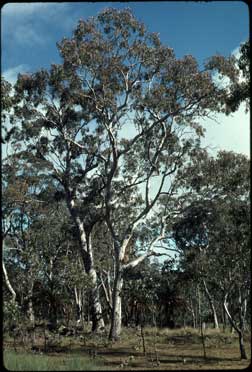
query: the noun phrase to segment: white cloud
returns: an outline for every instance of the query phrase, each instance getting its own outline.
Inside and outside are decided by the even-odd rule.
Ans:
[[[16,82],[18,73],[22,73],[30,71],[29,70],[29,66],[24,64],[20,64],[20,65],[10,68],[6,70],[2,73],[3,77],[12,84],[13,84]]]
[[[58,25],[58,27],[64,28],[63,18],[67,18],[67,11],[70,3],[7,3],[2,9],[2,36],[4,43],[10,40],[20,45],[27,45],[31,46],[39,44],[44,44],[50,40],[50,33],[52,29],[51,25]],[[43,25],[43,32],[41,32],[41,21]]]
[[[206,130],[205,138],[201,141],[203,146],[209,146],[212,148],[212,152],[216,154],[219,150],[223,150],[232,151],[250,156],[250,114],[245,112],[245,104],[243,103],[237,111],[231,115],[227,116],[224,114],[220,114],[216,116],[216,120],[220,123],[219,124],[209,119],[202,122]]]
[[[49,16],[48,11],[51,15],[57,13],[59,9],[58,10],[59,7],[65,9],[66,4],[50,3],[8,3],[3,6],[2,10],[2,14],[3,16],[14,17],[24,17],[33,16],[36,12],[36,16],[40,16],[38,17],[44,16],[45,12]]]

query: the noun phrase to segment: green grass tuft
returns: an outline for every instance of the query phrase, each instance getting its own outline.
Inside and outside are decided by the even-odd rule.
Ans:
[[[97,370],[97,364],[85,357],[78,356],[64,357],[43,355],[39,355],[24,353],[16,353],[12,351],[4,351],[4,364],[7,369],[11,371],[84,371]]]

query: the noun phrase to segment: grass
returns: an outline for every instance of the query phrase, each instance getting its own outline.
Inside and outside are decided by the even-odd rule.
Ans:
[[[98,364],[91,361],[86,357],[76,356],[70,356],[72,357],[64,356],[40,355],[36,355],[28,353],[9,351],[4,351],[4,365],[8,370],[13,371],[84,371],[97,370]]]
[[[25,354],[21,343],[16,354],[13,350],[13,345],[10,340],[5,338],[5,344],[4,363],[8,370],[52,370],[119,370],[162,370],[239,369],[245,369],[250,363],[251,359],[241,361],[240,357],[238,339],[236,334],[208,329],[204,332],[206,347],[206,358],[204,358],[202,344],[199,330],[190,328],[176,329],[158,329],[147,327],[144,330],[146,350],[146,354],[143,353],[140,331],[134,329],[124,328],[120,340],[114,343],[108,342],[106,336],[97,336],[84,335],[85,340],[72,337],[62,337],[59,348],[43,354],[33,354],[28,350]],[[245,336],[245,345],[248,356],[250,358],[250,333]],[[89,355],[90,350],[96,350],[98,356],[93,360]]]

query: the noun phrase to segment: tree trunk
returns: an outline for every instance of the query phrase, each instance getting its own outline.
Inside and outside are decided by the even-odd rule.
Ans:
[[[201,295],[199,285],[196,286],[196,291],[197,307],[197,328],[199,328],[200,330],[201,324],[201,320],[202,322],[201,315]]]
[[[203,284],[205,292],[209,302],[210,308],[212,312],[214,323],[214,327],[215,329],[219,329],[219,326],[218,319],[216,311],[214,302],[212,297],[206,285],[205,279],[204,281],[203,279]]]
[[[35,324],[35,318],[33,306],[33,285],[29,288],[28,295],[28,314],[29,320],[32,326],[33,325]]]
[[[83,324],[83,306],[82,291],[75,286],[74,289],[75,296],[76,308],[76,324]]]
[[[91,294],[91,301],[92,323],[92,332],[100,332],[105,330],[105,326],[104,321],[102,315],[102,309],[99,296],[99,289],[97,281],[97,275],[94,267],[93,250],[91,242],[91,236],[92,226],[88,231],[84,229],[84,225],[80,218],[76,212],[74,200],[72,199],[68,199],[68,207],[72,217],[75,223],[77,228],[79,241],[80,245],[80,253],[82,258],[84,269],[89,278],[92,287]]]
[[[99,290],[97,280],[97,276],[96,271],[92,268],[93,269],[89,270],[88,275],[90,279],[92,287],[91,294],[91,304],[92,324],[92,331],[95,332],[101,332],[105,330],[105,326],[104,321],[102,315],[102,309],[99,296]]]
[[[195,330],[196,326],[196,317],[193,305],[193,303],[192,299],[189,299],[188,303],[188,307],[187,308],[191,314],[192,318],[192,325]]]
[[[240,351],[241,359],[245,359],[246,361],[247,357],[244,344],[243,332],[238,332],[239,338],[239,343]]]
[[[5,279],[5,280],[7,287],[10,292],[12,296],[12,302],[15,303],[16,299],[16,293],[14,289],[13,288],[13,287],[10,282],[7,271],[5,265],[3,257],[2,258],[2,266]]]
[[[116,273],[114,283],[113,293],[112,314],[111,325],[109,337],[110,340],[115,340],[119,339],[121,331],[121,324],[122,320],[121,315],[121,294],[123,283],[122,273],[120,268],[118,264],[117,266]]]
[[[224,307],[222,310],[222,314],[223,328],[223,332],[227,331],[226,330],[227,324],[226,313]]]
[[[241,359],[247,359],[247,357],[244,345],[244,337],[243,339],[244,334],[245,324],[246,310],[247,306],[247,302],[246,298],[242,298],[242,291],[240,287],[239,290],[239,321],[240,319],[238,332],[239,338],[239,343],[240,349]]]
[[[243,324],[241,322],[240,327],[236,324],[229,311],[226,298],[228,296],[225,296],[223,304],[224,310],[229,320],[231,325],[235,330],[238,334],[239,338],[239,343],[241,359],[247,359],[246,351],[245,351],[243,334],[244,334]]]

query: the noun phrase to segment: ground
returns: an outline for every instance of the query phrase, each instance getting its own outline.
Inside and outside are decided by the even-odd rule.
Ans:
[[[244,369],[250,365],[250,334],[245,335],[245,345],[249,360],[240,360],[238,339],[236,335],[229,332],[216,331],[208,328],[204,333],[206,357],[203,350],[202,339],[199,331],[190,328],[173,330],[165,329],[158,329],[146,327],[144,333],[145,354],[143,348],[143,341],[140,330],[134,329],[124,329],[120,340],[113,343],[108,341],[106,336],[92,336],[88,334],[75,337],[60,336],[47,343],[48,351],[44,353],[44,341],[42,336],[37,336],[35,350],[31,351],[27,349],[28,343],[24,346],[20,340],[16,342],[16,352],[13,348],[13,339],[5,337],[4,346],[5,355],[4,361],[6,368],[14,370],[29,369],[29,356],[32,360],[30,370],[36,370],[35,359],[38,365],[38,370],[138,370],[164,370],[227,369]],[[20,364],[24,365],[23,369]]]

